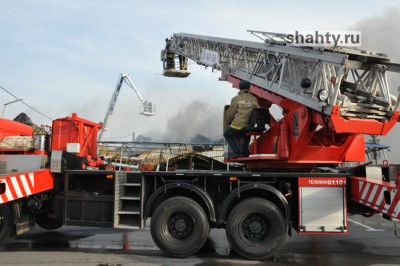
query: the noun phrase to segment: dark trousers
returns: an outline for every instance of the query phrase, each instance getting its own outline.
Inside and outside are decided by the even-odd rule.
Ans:
[[[231,148],[234,154],[240,154],[244,156],[248,156],[249,153],[248,148],[250,140],[250,136],[245,135],[245,130],[239,130],[229,127],[225,130],[225,131],[223,135],[225,139]],[[241,140],[239,139],[243,139],[243,142],[242,149],[240,149],[237,140]]]

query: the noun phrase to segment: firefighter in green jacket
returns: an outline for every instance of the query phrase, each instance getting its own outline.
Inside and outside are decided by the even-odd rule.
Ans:
[[[231,104],[227,111],[226,119],[229,125],[224,133],[224,137],[227,142],[230,146],[233,152],[233,156],[231,158],[245,157],[249,155],[248,147],[250,140],[250,136],[245,135],[245,130],[248,125],[248,121],[252,112],[254,108],[258,108],[259,106],[257,98],[249,92],[250,86],[250,82],[242,79],[239,83],[239,91],[238,95],[232,98]],[[236,139],[243,139],[242,149],[240,149]]]

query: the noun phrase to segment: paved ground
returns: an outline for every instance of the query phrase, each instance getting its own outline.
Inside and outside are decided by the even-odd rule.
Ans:
[[[349,265],[400,265],[400,241],[394,234],[393,222],[386,221],[379,216],[367,219],[360,216],[351,216],[349,220],[349,232],[348,236],[300,235],[294,234],[292,238],[288,237],[282,249],[277,256],[265,261],[252,261],[246,260],[231,252],[225,235],[225,231],[221,229],[212,230],[209,240],[203,250],[195,256],[183,259],[169,258],[156,248],[152,240],[148,229],[135,231],[119,231],[110,229],[67,227],[52,231],[37,229],[18,237],[3,248],[0,253],[0,265],[99,265],[103,266],[130,265],[172,265],[176,266],[185,265],[217,265],[221,266],[236,265],[336,265],[344,266]]]

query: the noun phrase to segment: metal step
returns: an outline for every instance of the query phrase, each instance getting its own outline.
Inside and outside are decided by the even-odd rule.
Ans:
[[[142,211],[141,200],[141,179],[139,175],[130,173],[120,174],[123,176],[116,183],[116,194],[114,220],[114,227],[117,228],[136,229],[140,229],[143,225],[142,216],[141,209]]]
[[[118,214],[125,214],[130,215],[128,214],[136,215],[140,215],[140,212],[136,211],[118,211]]]
[[[118,225],[114,226],[115,228],[122,229],[141,229],[141,227],[139,226],[121,225]]]
[[[124,183],[123,186],[132,186],[137,187],[142,185],[139,183]]]
[[[140,200],[140,197],[125,196],[120,197],[121,200]]]

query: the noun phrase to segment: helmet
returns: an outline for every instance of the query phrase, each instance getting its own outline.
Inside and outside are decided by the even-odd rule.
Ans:
[[[246,80],[241,80],[239,83],[239,88],[240,90],[245,89],[249,89],[250,87],[250,82]]]

